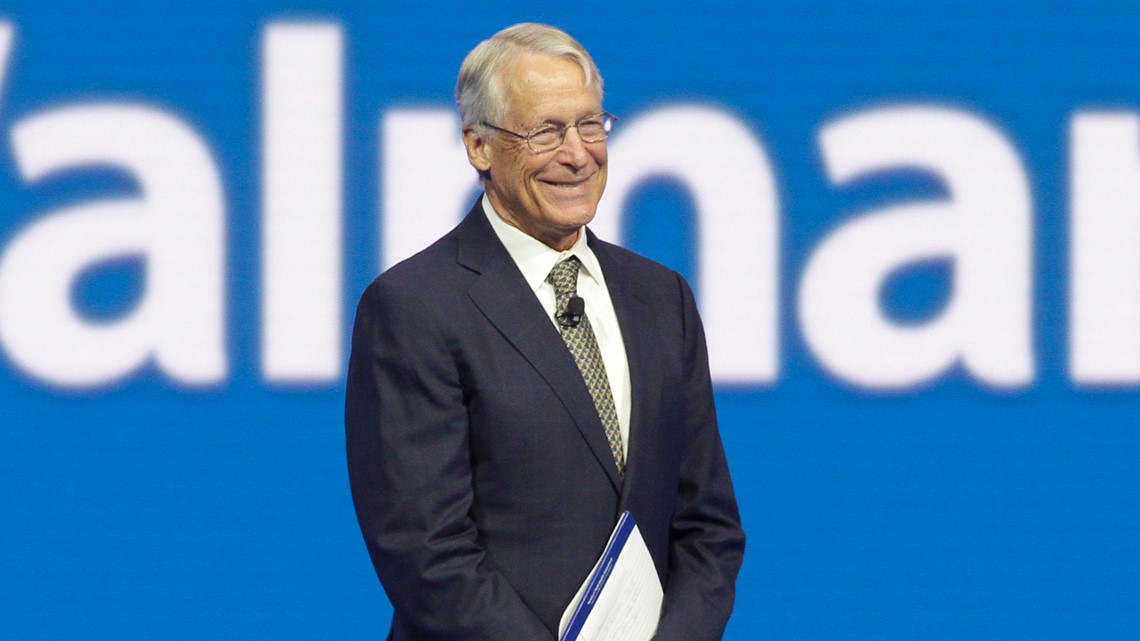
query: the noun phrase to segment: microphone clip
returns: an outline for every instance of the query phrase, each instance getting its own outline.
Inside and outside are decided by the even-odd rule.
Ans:
[[[556,319],[562,328],[570,328],[577,327],[581,322],[585,312],[584,301],[581,297],[574,295],[569,300],[565,311],[556,315]]]

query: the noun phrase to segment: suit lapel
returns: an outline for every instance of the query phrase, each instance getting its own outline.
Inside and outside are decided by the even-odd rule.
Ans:
[[[574,360],[562,339],[506,250],[498,239],[486,218],[481,206],[478,202],[458,228],[458,263],[480,275],[468,290],[468,295],[488,320],[524,357],[553,390],[573,420],[592,452],[618,492],[622,486],[596,408]]]
[[[591,246],[600,263],[620,327],[630,373],[631,389],[631,409],[626,476],[619,511],[624,510],[629,488],[634,487],[643,471],[641,463],[655,439],[654,433],[657,427],[652,409],[659,406],[661,388],[654,382],[660,369],[656,360],[660,352],[654,345],[655,337],[662,335],[656,329],[657,320],[637,283],[630,278],[631,270],[622,263],[622,257],[591,234],[589,238]]]

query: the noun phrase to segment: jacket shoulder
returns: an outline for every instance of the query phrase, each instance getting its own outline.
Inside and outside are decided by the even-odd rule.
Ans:
[[[643,286],[664,286],[672,288],[680,284],[687,289],[689,285],[681,274],[670,267],[615,244],[597,238],[591,234],[590,243],[609,279],[609,271],[616,271],[624,277],[637,282]]]

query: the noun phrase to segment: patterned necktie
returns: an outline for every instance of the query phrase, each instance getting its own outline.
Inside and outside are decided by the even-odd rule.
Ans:
[[[625,464],[621,434],[611,388],[595,335],[587,316],[583,314],[576,326],[560,322],[559,327],[563,339],[577,364],[591,395],[604,428],[609,445],[620,475],[624,480]],[[545,280],[554,287],[556,298],[556,318],[566,314],[570,299],[576,295],[577,278],[581,264],[577,257],[572,256],[555,265]]]

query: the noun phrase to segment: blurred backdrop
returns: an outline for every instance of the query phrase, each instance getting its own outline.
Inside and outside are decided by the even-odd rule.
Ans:
[[[723,433],[749,540],[728,640],[1102,640],[1140,637],[1140,429],[1140,49],[1140,6],[1133,2],[652,2],[538,6],[532,2],[191,2],[10,0],[0,16],[0,637],[7,639],[379,639],[391,612],[367,558],[352,512],[343,455],[343,372],[355,299],[375,274],[444,233],[479,193],[461,148],[450,94],[461,58],[479,41],[512,22],[535,20],[563,26],[592,51],[606,79],[606,108],[620,117],[610,144],[610,182],[594,230],[685,273],[696,289],[708,332]]]

